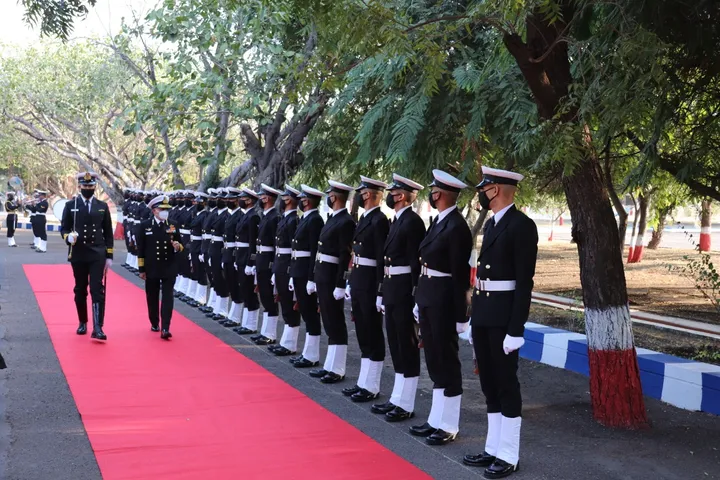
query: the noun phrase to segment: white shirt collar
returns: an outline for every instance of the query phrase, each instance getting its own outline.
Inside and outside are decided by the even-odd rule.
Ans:
[[[285,212],[284,211],[284,216],[286,217],[295,211],[293,210],[289,210]]]
[[[316,207],[315,209],[311,209],[305,212],[303,212],[303,216],[306,216],[312,213],[313,212],[317,212],[317,211]]]
[[[222,214],[223,213],[227,210],[229,209],[226,207],[225,207],[218,211],[218,214]]]
[[[239,209],[244,213],[242,214],[246,214],[247,213],[249,209],[248,209],[242,208],[244,209]]]
[[[373,211],[379,208],[379,206],[375,206],[377,207],[373,207],[367,210],[363,213],[363,217],[366,216]]]
[[[493,217],[495,222],[495,225],[497,225],[505,214],[510,208],[514,206],[514,203],[505,207],[501,210],[499,212],[495,213]]]
[[[274,207],[269,207],[271,208],[266,209],[263,211],[263,215],[267,215],[270,211],[274,209]]]
[[[453,205],[453,206],[448,208],[444,211],[440,212],[437,218],[437,223],[441,222],[442,220],[455,210],[457,209],[457,205]]]
[[[407,210],[407,209],[411,207],[411,205],[409,205],[399,210],[395,213],[395,219],[399,219],[402,213]]]
[[[161,223],[166,221],[166,220],[164,221],[157,218],[158,217],[153,216],[154,221],[155,219],[156,224],[160,225]]]
[[[344,210],[347,210],[346,206],[332,212],[331,215],[332,216],[334,216],[340,213]]]
[[[228,212],[229,210],[231,216],[235,214],[235,213],[241,209],[238,208],[236,208],[233,210],[228,209]]]

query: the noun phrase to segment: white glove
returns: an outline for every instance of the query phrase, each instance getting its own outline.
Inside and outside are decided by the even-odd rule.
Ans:
[[[67,237],[67,242],[73,245],[76,243],[78,236],[79,235],[73,232],[74,233],[70,233]]]
[[[188,260],[192,261],[190,260],[192,260],[192,256],[191,253],[188,253]]]
[[[459,334],[461,334],[465,332],[468,328],[469,324],[468,322],[462,323],[458,323],[460,322],[456,323],[456,332]]]
[[[224,270],[224,262],[221,261],[221,269]]]
[[[288,290],[292,292],[294,291],[294,283],[293,278],[290,278],[288,285]]]
[[[351,300],[351,289],[350,285],[347,285],[346,290],[345,288],[344,296],[346,300]]]
[[[376,305],[377,311],[383,314],[385,313],[385,308],[383,304],[383,297],[379,296],[377,296],[376,299]]]
[[[208,257],[208,266],[211,266],[209,267],[213,266],[211,264],[211,257]]]
[[[245,266],[244,271],[245,275],[249,276],[253,275],[253,271],[251,266]]]
[[[275,285],[275,275],[274,273],[271,277],[271,283],[274,287]]]
[[[514,337],[506,335],[503,342],[503,349],[506,355],[516,350],[517,350],[523,346],[525,342],[523,337]]]
[[[113,260],[109,258],[107,258],[105,262],[105,268],[106,270],[110,268],[112,266],[113,262]]]
[[[419,308],[417,304],[416,304],[413,309],[413,315],[416,322],[419,323]]]
[[[136,238],[135,235],[132,235],[132,239],[133,243],[137,244]]]
[[[335,288],[333,292],[333,295],[336,300],[344,300],[346,292],[345,289],[341,288]]]
[[[307,294],[310,295],[316,293],[316,285],[314,281],[308,281],[306,288]]]
[[[204,263],[204,254],[200,254],[199,257],[199,261],[202,263]]]

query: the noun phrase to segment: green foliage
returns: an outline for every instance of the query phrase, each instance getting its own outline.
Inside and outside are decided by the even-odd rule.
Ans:
[[[76,20],[85,17],[89,11],[89,7],[93,7],[98,0],[68,0],[58,1],[36,0],[20,0],[26,11],[24,19],[29,24],[35,26],[39,24],[42,35],[47,36],[55,36],[65,41],[73,29],[73,25]]]

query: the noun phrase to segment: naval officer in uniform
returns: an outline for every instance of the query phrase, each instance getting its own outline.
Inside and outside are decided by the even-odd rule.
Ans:
[[[92,300],[93,330],[91,337],[100,340],[107,340],[106,336],[102,329],[104,323],[105,289],[103,285],[103,279],[107,269],[112,265],[114,239],[110,211],[106,203],[94,198],[97,174],[89,172],[81,172],[77,177],[81,194],[66,203],[63,211],[61,225],[61,236],[69,246],[68,260],[71,264],[75,281],[74,293],[79,322],[79,326],[76,333],[80,335],[86,334],[88,318],[87,307],[87,291],[89,286]]]
[[[151,328],[153,332],[161,331],[161,338],[167,340],[172,337],[170,326],[174,300],[174,294],[173,289],[178,272],[178,262],[176,256],[181,254],[184,248],[181,242],[181,236],[178,225],[174,222],[168,220],[168,215],[171,208],[168,195],[159,195],[149,201],[148,206],[153,214],[152,218],[142,221],[136,231],[136,235],[138,255],[139,275],[145,282],[146,297]]]
[[[395,373],[394,385],[389,401],[372,407],[373,413],[384,414],[387,421],[394,422],[402,421],[413,417],[417,387],[420,371],[420,357],[419,342],[413,312],[415,301],[415,291],[420,273],[418,249],[425,235],[425,225],[420,216],[412,210],[412,203],[416,200],[418,191],[424,187],[418,183],[395,174],[386,199],[386,205],[394,210],[395,214],[384,247],[384,271],[385,277],[382,284],[382,295],[388,344]]]
[[[352,269],[346,296],[350,298],[358,342],[361,353],[361,366],[358,380],[355,386],[344,389],[341,393],[350,397],[353,402],[368,402],[378,397],[385,354],[385,341],[383,327],[382,298],[381,287],[384,275],[383,255],[385,242],[389,231],[389,220],[380,208],[384,191],[387,186],[384,182],[361,176],[361,184],[356,190],[358,203],[364,210],[356,228],[353,239]]]
[[[457,201],[460,191],[467,186],[454,177],[440,170],[433,170],[434,179],[428,199],[431,206],[439,211],[419,248],[419,257],[421,269],[416,296],[416,307],[422,335],[428,372],[434,384],[432,406],[428,420],[425,424],[410,428],[413,435],[425,437],[429,445],[443,445],[455,439],[459,430],[459,423],[462,389],[461,365],[458,354],[458,335],[468,328],[467,301],[470,270],[469,261],[472,248],[472,237],[469,227],[457,207]]]
[[[9,247],[17,247],[14,236],[17,225],[17,212],[20,207],[19,203],[16,201],[14,192],[8,192],[6,195],[5,209],[7,213],[6,221],[7,229],[7,239]]]
[[[518,469],[522,400],[517,376],[519,349],[524,343],[524,326],[528,318],[537,256],[538,234],[536,224],[513,204],[518,183],[524,178],[519,173],[483,167],[483,179],[477,187],[481,206],[494,212],[493,217],[487,222],[477,266],[477,277],[472,303],[472,338],[478,365],[482,390],[486,398],[488,427],[484,452],[478,455],[466,455],[463,460],[466,465],[486,467],[485,478],[504,478]]]
[[[292,249],[290,271],[289,290],[295,293],[300,313],[306,327],[306,334],[304,348],[301,355],[290,358],[290,362],[297,368],[306,368],[319,366],[321,325],[315,281],[315,266],[318,248],[318,240],[325,223],[317,210],[323,197],[323,192],[303,184],[299,198],[299,205],[303,215],[299,221],[292,243]]]

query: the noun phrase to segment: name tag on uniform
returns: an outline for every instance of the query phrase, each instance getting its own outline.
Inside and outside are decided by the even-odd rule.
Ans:
[[[102,209],[97,210],[101,213],[102,213],[106,210]]]
[[[79,211],[79,209],[71,209],[71,212],[75,212]]]
[[[145,234],[147,235],[151,235],[154,233],[151,231],[146,231]]]

